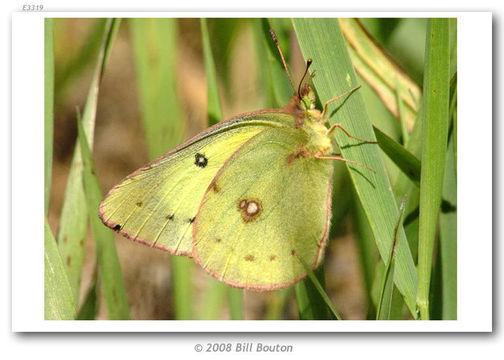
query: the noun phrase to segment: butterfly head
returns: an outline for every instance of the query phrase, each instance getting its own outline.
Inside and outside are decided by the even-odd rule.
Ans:
[[[313,91],[309,85],[312,75],[308,72],[311,65],[313,61],[309,58],[306,64],[306,68],[302,78],[298,86],[297,92],[297,96],[299,104],[305,111],[313,110],[315,107],[315,95]]]

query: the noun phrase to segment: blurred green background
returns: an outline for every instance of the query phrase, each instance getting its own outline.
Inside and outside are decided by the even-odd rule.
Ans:
[[[204,61],[200,19],[187,18],[156,25],[171,33],[169,37],[152,39],[152,29],[151,19],[123,19],[109,54],[109,58],[100,87],[96,119],[93,154],[97,172],[104,194],[123,178],[161,153],[166,152],[179,142],[196,134],[207,127],[207,78]],[[58,232],[68,174],[77,137],[76,106],[84,109],[105,27],[105,19],[54,19],[54,132],[52,180],[48,221],[54,233]],[[274,98],[264,77],[265,53],[260,19],[208,19],[207,23],[224,119],[249,111],[287,104],[289,93],[282,99]],[[344,319],[365,319],[373,315],[370,290],[375,279],[366,274],[362,258],[367,257],[379,262],[378,250],[363,253],[361,237],[369,236],[358,230],[362,219],[344,167],[340,166],[336,185],[348,190],[346,198],[334,199],[333,226],[325,257],[325,289]],[[176,318],[173,289],[174,280],[170,265],[174,258],[167,254],[133,242],[114,234],[132,319],[171,319]],[[421,89],[424,76],[424,56],[427,27],[427,19],[361,19],[363,26],[384,50]],[[294,288],[268,292],[243,291],[243,318],[248,319],[298,319]],[[361,89],[371,121],[392,138],[403,143],[401,125],[364,80],[360,79]],[[305,64],[297,39],[288,19],[275,19],[276,29],[296,83],[303,73]],[[189,265],[194,318],[202,318],[203,309],[208,305],[213,279],[198,267]],[[157,113],[162,112],[169,127],[169,138],[153,145],[146,142],[149,130],[142,121],[156,105]],[[92,237],[88,234],[78,304],[83,304],[93,284],[96,262]],[[157,80],[155,74],[147,74],[145,67],[172,64],[175,69],[173,81],[151,86]],[[227,301],[217,298],[217,319],[230,319]],[[398,168],[384,155],[390,179],[398,177]],[[160,42],[173,51],[169,54],[148,50]],[[101,300],[95,318],[107,319],[106,305]],[[164,89],[165,100],[156,99],[156,88]],[[320,72],[315,63],[312,68]]]

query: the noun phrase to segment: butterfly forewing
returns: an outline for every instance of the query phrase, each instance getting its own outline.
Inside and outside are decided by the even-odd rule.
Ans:
[[[134,172],[111,190],[100,205],[100,216],[105,224],[133,240],[144,243],[181,255],[191,255],[192,249],[193,223],[202,199],[208,186],[218,171],[237,149],[257,134],[273,126],[283,126],[293,117],[266,112],[240,116],[219,124],[192,139],[148,165]]]

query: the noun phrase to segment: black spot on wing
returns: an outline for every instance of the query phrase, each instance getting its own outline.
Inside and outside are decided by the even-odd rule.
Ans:
[[[193,217],[189,219],[189,223],[193,223],[195,219],[195,217]]]
[[[203,168],[207,166],[208,162],[208,159],[203,154],[197,153],[195,156],[195,160],[194,164],[199,167]]]

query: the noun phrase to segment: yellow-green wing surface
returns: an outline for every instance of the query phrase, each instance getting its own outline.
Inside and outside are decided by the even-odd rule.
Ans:
[[[218,171],[229,158],[246,142],[266,129],[280,127],[292,126],[293,117],[280,111],[267,110],[238,116],[208,129],[125,178],[122,182],[111,189],[100,205],[100,217],[105,224],[130,239],[162,249],[174,254],[192,256],[192,226],[200,204],[207,188]]]
[[[270,128],[253,137],[236,151],[217,174],[205,195],[194,224],[194,244],[193,255],[203,268],[217,278],[233,286],[262,290],[275,289],[289,286],[306,275],[306,271],[299,258],[314,268],[321,260],[329,228],[332,172],[334,167],[330,161],[317,160],[310,154],[302,150],[302,145],[308,143],[307,135],[301,129],[291,128]]]

